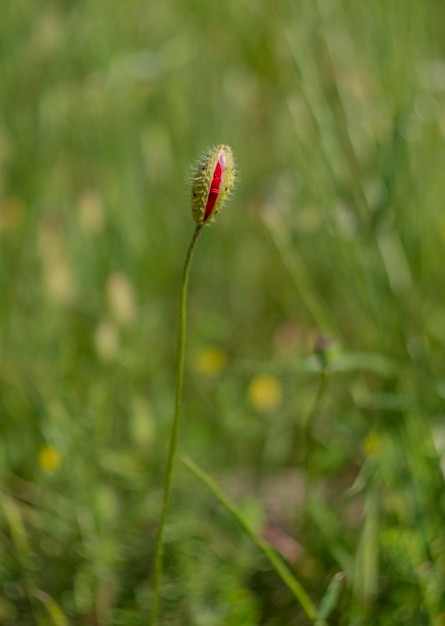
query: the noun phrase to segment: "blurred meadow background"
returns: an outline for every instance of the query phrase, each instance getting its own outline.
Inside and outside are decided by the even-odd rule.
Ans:
[[[437,0],[354,2],[350,0],[226,0],[222,2],[127,0],[14,0],[2,2],[0,28],[0,623],[9,626],[141,626],[147,624],[152,598],[152,559],[162,497],[173,402],[178,302],[182,263],[193,230],[188,179],[193,163],[207,147],[224,142],[234,147],[239,172],[236,192],[212,227],[206,228],[195,255],[190,280],[185,392],[179,447],[209,473],[239,507],[253,528],[277,550],[318,606],[323,601],[330,625],[445,625],[445,292],[444,269],[445,221],[445,6]],[[201,626],[294,626],[311,623],[265,558],[207,488],[178,461],[167,528],[161,624]],[[325,595],[333,580],[338,594]]]

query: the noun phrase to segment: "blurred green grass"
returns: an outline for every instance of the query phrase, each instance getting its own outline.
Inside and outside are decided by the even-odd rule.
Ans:
[[[217,479],[289,562],[318,605],[336,571],[347,575],[332,624],[442,624],[445,620],[445,566],[443,478],[445,370],[445,292],[443,285],[445,130],[444,7],[434,0],[357,3],[350,0],[203,3],[172,0],[165,2],[35,2],[20,0],[2,6],[0,46],[0,624],[146,624],[151,600],[151,559],[160,506],[173,398],[177,306],[182,259],[193,229],[187,180],[191,165],[210,144],[229,143],[237,156],[239,179],[233,199],[199,243],[191,279],[182,447]],[[179,465],[167,536],[163,616],[165,624],[293,625],[305,623],[300,611],[262,557],[196,480]]]

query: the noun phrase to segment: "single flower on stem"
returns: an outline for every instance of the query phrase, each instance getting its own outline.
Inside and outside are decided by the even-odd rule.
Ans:
[[[153,601],[151,619],[151,625],[155,626],[158,622],[163,559],[163,540],[172,484],[173,471],[177,448],[183,383],[184,357],[186,322],[187,289],[191,262],[194,250],[204,225],[212,220],[223,205],[233,187],[235,176],[235,166],[233,154],[231,148],[225,145],[220,145],[210,150],[203,156],[194,173],[192,184],[192,214],[197,224],[187,252],[183,270],[180,296],[176,375],[176,385],[174,414],[171,431],[163,502],[155,550],[153,586]]]

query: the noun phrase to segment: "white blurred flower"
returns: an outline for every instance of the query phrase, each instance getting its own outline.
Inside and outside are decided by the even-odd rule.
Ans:
[[[112,316],[119,325],[128,326],[134,322],[136,315],[135,295],[133,287],[126,276],[123,273],[115,272],[108,277],[106,287],[108,301]]]
[[[114,324],[108,320],[104,320],[99,323],[96,329],[94,336],[94,343],[97,354],[103,361],[110,361],[115,360],[119,352],[119,337],[118,332]]]

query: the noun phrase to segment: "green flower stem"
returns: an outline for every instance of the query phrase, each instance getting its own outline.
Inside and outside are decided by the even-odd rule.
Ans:
[[[208,487],[222,505],[236,520],[249,537],[266,556],[269,560],[275,570],[299,602],[302,608],[308,617],[319,626],[325,626],[325,620],[319,618],[317,609],[307,593],[283,561],[266,541],[256,534],[243,515],[214,482],[210,476],[188,457],[182,457],[182,461],[191,472]]]
[[[172,483],[173,472],[178,440],[183,382],[186,321],[187,289],[190,269],[193,253],[204,225],[200,224],[196,227],[188,249],[183,269],[179,313],[179,325],[177,349],[176,384],[174,415],[171,431],[166,474],[164,496],[155,551],[153,587],[153,604],[150,624],[153,626],[157,625],[160,605],[160,591],[162,575],[163,553],[163,540]]]

